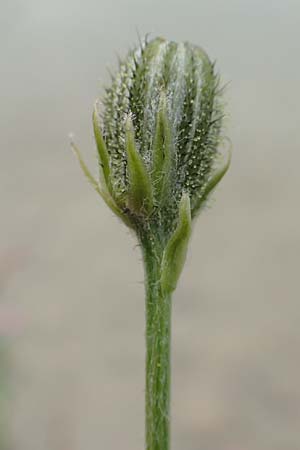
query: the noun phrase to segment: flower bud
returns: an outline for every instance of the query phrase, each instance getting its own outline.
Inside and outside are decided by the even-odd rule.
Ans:
[[[127,224],[138,232],[148,226],[157,229],[170,260],[177,254],[182,255],[172,269],[164,260],[164,264],[169,274],[181,271],[191,226],[191,220],[200,210],[211,191],[227,171],[230,161],[230,156],[223,162],[218,148],[222,139],[221,135],[223,114],[219,78],[215,71],[214,65],[202,49],[189,43],[170,42],[162,38],[157,38],[150,41],[145,40],[139,47],[130,52],[120,65],[101,101],[96,102],[93,117],[94,130],[98,151],[101,186],[95,181],[82,161],[77,148],[73,146],[80,159],[81,166],[91,182],[106,202]],[[168,289],[175,285],[176,274]]]
[[[182,194],[187,193],[190,199],[192,217],[196,214],[206,195],[206,190],[214,174],[215,164],[218,157],[218,148],[223,115],[219,87],[219,77],[215,74],[214,67],[203,50],[188,43],[169,42],[161,38],[157,38],[149,42],[145,42],[138,48],[130,52],[125,60],[120,63],[119,70],[106,92],[102,101],[104,108],[100,109],[100,103],[96,104],[94,115],[95,134],[98,145],[100,162],[103,168],[104,178],[108,189],[118,206],[134,216],[157,214],[166,221],[172,220],[173,212],[177,210]],[[132,158],[136,160],[139,181],[135,179]],[[128,130],[128,121],[130,121],[130,134]],[[128,143],[128,132],[131,136]],[[105,146],[105,152],[100,150]]]

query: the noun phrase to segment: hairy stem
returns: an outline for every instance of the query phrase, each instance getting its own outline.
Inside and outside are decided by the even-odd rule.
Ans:
[[[162,251],[160,245],[152,239],[144,240],[142,241],[145,269],[146,303],[146,412],[146,450],[169,450],[170,434],[170,344],[171,322],[171,294],[163,294],[160,283]]]

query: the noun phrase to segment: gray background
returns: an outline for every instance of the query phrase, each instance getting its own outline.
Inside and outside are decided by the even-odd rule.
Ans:
[[[232,168],[215,193],[210,206],[196,224],[186,266],[174,298],[173,335],[173,450],[300,450],[299,271],[300,233],[299,180],[299,80],[300,4],[298,0],[221,0],[152,0],[88,0],[82,1],[1,0],[0,31],[1,78],[0,89],[1,170],[0,177],[1,232],[0,239],[0,276],[1,286],[0,321],[9,341],[10,391],[5,409],[12,450],[141,450],[143,446],[144,335],[143,276],[140,252],[135,240],[104,205],[86,182],[69,148],[68,133],[72,131],[87,160],[97,171],[91,121],[92,105],[108,78],[107,67],[115,67],[117,54],[124,55],[129,47],[137,41],[137,28],[142,35],[148,32],[175,40],[189,40],[204,47],[216,63],[224,82],[230,82],[226,96],[228,113],[227,132],[234,144]]]

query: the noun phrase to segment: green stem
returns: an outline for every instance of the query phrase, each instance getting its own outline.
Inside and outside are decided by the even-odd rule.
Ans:
[[[150,239],[145,239],[142,241],[145,269],[146,305],[146,409],[146,450],[169,450],[170,434],[170,344],[171,322],[171,294],[163,294],[160,283],[162,250],[161,246]]]

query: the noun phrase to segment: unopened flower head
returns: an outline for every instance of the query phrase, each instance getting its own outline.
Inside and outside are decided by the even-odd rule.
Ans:
[[[202,49],[188,43],[177,43],[168,41],[162,38],[157,38],[150,41],[145,40],[139,47],[130,52],[124,60],[120,62],[119,69],[102,98],[96,102],[93,117],[94,128],[101,170],[101,186],[97,188],[110,207],[129,225],[136,229],[146,221],[159,224],[167,235],[174,230],[178,221],[180,202],[184,201],[188,206],[191,217],[195,216],[205,201],[208,194],[227,170],[229,160],[220,165],[218,147],[221,141],[222,121],[223,115],[220,84],[214,65]]]

